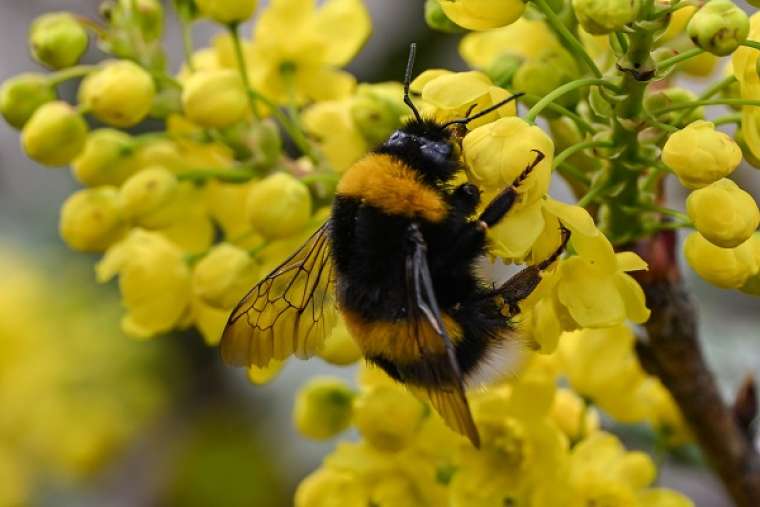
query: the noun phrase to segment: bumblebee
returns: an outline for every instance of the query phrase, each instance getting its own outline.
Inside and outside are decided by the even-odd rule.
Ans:
[[[548,259],[522,270],[498,288],[485,282],[476,274],[476,264],[487,251],[486,230],[499,222],[516,202],[518,187],[545,156],[540,152],[516,180],[493,199],[478,216],[473,216],[480,205],[480,190],[468,182],[452,188],[451,182],[460,170],[458,140],[465,125],[520,97],[520,93],[465,118],[444,123],[422,118],[408,94],[415,52],[412,44],[404,82],[404,100],[415,116],[381,145],[349,168],[338,184],[331,216],[294,254],[250,290],[230,315],[221,340],[221,354],[226,363],[238,366],[265,366],[273,359],[282,360],[292,355],[304,359],[316,355],[340,314],[367,361],[427,399],[450,427],[469,438],[477,448],[480,440],[465,394],[465,382],[500,346],[516,340],[511,319],[520,311],[518,303],[532,292],[540,280],[540,273],[560,256],[570,234],[563,230],[563,243]]]

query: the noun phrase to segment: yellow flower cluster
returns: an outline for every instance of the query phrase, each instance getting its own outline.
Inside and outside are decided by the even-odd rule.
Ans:
[[[334,436],[353,425],[362,437],[358,443],[340,443],[319,468],[301,483],[294,498],[296,507],[315,507],[335,505],[420,506],[459,506],[500,507],[504,505],[541,506],[605,504],[648,507],[691,506],[692,502],[674,491],[652,487],[656,472],[654,462],[642,452],[627,452],[615,437],[599,429],[597,413],[569,389],[555,390],[553,375],[547,373],[551,368],[528,364],[519,380],[490,386],[488,390],[470,392],[471,407],[482,436],[482,448],[474,449],[465,439],[449,430],[438,416],[415,397],[378,370],[368,367],[360,371],[358,391],[353,391],[341,381],[328,379],[313,380],[303,387],[296,402],[295,425],[306,437],[322,439]],[[596,374],[591,368],[585,369],[586,380],[591,396],[601,392],[604,380],[624,359],[610,350],[605,370],[598,378],[588,378]],[[556,364],[565,363],[556,356],[549,356]],[[606,347],[619,350],[619,345],[609,342]],[[576,374],[572,381],[583,384]],[[575,359],[596,360],[578,355]]]
[[[159,348],[135,348],[121,338],[114,323],[118,310],[115,300],[106,300],[84,289],[77,289],[81,284],[65,275],[51,275],[67,271],[45,269],[41,263],[30,260],[27,252],[6,243],[0,253],[0,382],[0,399],[3,415],[0,424],[0,505],[10,507],[29,504],[42,481],[82,481],[101,470],[115,458],[129,441],[164,409],[168,393],[156,370]],[[50,296],[66,286],[66,300]],[[162,368],[171,364],[162,360]]]

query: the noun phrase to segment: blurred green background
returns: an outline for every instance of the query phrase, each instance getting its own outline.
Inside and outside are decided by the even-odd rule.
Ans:
[[[0,507],[20,505],[59,506],[288,506],[296,483],[319,462],[332,445],[311,443],[296,434],[289,420],[294,391],[307,378],[321,372],[351,378],[353,369],[341,369],[319,361],[291,362],[274,382],[266,386],[251,386],[242,372],[223,367],[215,349],[207,348],[200,337],[191,333],[166,336],[145,343],[127,339],[119,330],[120,311],[115,286],[95,286],[93,267],[95,258],[68,251],[57,236],[57,213],[64,198],[76,187],[68,171],[45,169],[28,160],[18,147],[18,133],[3,123],[0,127]],[[421,46],[418,68],[438,67],[463,68],[456,52],[456,37],[435,35],[424,26],[420,2],[400,0],[366,0],[374,21],[374,35],[349,69],[365,82],[401,78],[408,43],[415,39]],[[729,397],[748,373],[760,374],[760,301],[709,287],[684,269],[699,305],[702,335],[709,359]],[[96,17],[99,0],[0,0],[0,79],[37,68],[26,52],[26,30],[32,19],[43,12],[64,9]],[[664,470],[661,482],[686,492],[701,506],[727,506],[713,478],[672,461]],[[172,16],[168,16],[166,43],[176,71],[181,61],[180,34]],[[760,197],[760,172],[744,171],[743,188]],[[206,45],[217,28],[201,22],[195,29],[196,45]],[[552,191],[554,197],[569,199],[566,189],[558,183]],[[85,61],[96,62],[102,57],[92,48]],[[673,184],[673,204],[684,202]],[[76,86],[69,82],[64,94],[73,97]],[[702,84],[695,80],[687,85],[698,89]]]

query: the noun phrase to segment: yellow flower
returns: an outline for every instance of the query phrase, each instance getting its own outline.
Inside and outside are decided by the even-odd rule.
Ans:
[[[521,17],[525,9],[525,3],[520,0],[504,0],[496,2],[489,0],[442,0],[440,4],[446,16],[458,25],[471,30],[486,30],[504,26],[514,22]]]
[[[81,251],[103,251],[120,238],[125,231],[125,225],[122,219],[118,203],[118,191],[113,187],[101,187],[96,189],[81,190],[70,195],[63,204],[60,215],[59,230],[61,236],[70,248]]]
[[[88,136],[83,150],[73,161],[71,166],[72,172],[77,180],[86,186],[115,185],[120,185],[133,173],[135,168],[131,158],[136,149],[132,139],[127,133],[114,129],[103,128],[93,131]]]
[[[365,154],[370,148],[355,123],[352,114],[352,101],[347,99],[317,102],[304,111],[302,118],[304,128],[319,144],[320,149],[330,163],[331,168],[339,172],[343,171]]]
[[[219,23],[224,24],[238,23],[246,20],[252,16],[257,4],[257,0],[196,0],[197,7],[203,15],[208,17]]]
[[[60,101],[53,101],[40,106],[24,126],[21,136],[21,143],[24,150],[30,158],[41,164],[49,166],[62,166],[71,162],[81,151],[86,141],[88,130],[86,122],[70,105]]]
[[[657,378],[649,377],[638,390],[648,407],[648,420],[664,439],[667,445],[675,447],[693,441],[693,436],[684,418],[670,393]]]
[[[722,248],[715,245],[706,239],[698,232],[693,232],[686,239],[683,247],[686,260],[692,269],[701,277],[707,281],[719,287],[726,288],[740,288],[751,277],[760,272],[760,261],[753,251],[754,237],[734,248]]]
[[[425,115],[433,116],[436,121],[443,122],[464,118],[468,111],[476,113],[493,105],[509,97],[510,93],[506,90],[493,84],[485,74],[477,71],[463,72],[456,73],[440,69],[433,69],[422,73],[411,84],[411,90],[420,93],[423,101],[422,110]],[[516,109],[514,102],[473,121],[468,125],[471,129],[507,116],[514,116]]]
[[[350,427],[355,394],[342,380],[329,377],[314,377],[299,390],[294,406],[293,415],[295,425],[300,433],[312,439],[321,440],[330,438]]]
[[[364,439],[377,449],[389,451],[398,451],[411,443],[420,429],[426,410],[424,405],[400,385],[377,385],[360,393],[354,404],[354,424]]]
[[[741,148],[727,134],[715,130],[714,125],[710,122],[699,120],[676,132],[671,134],[663,148],[662,159],[676,174],[683,185],[691,189],[699,188],[725,177],[732,173],[742,160]]]
[[[627,422],[636,422],[645,420],[648,414],[648,407],[644,402],[639,390],[647,377],[639,364],[634,348],[635,337],[629,328],[623,325],[602,329],[588,329],[564,334],[560,340],[558,350],[563,372],[567,377],[572,388],[580,394],[590,399],[617,420]]]
[[[45,75],[31,73],[25,73],[13,77],[5,81],[0,89],[0,112],[5,120],[13,127],[19,129],[27,122],[37,108],[46,103],[56,100],[56,92]]]
[[[568,438],[571,441],[576,441],[598,430],[600,426],[599,414],[593,407],[587,406],[583,399],[570,389],[563,388],[557,390],[552,407],[551,416],[553,420]]]
[[[565,306],[573,320],[583,327],[599,328],[617,325],[628,319],[636,323],[644,323],[649,317],[650,311],[646,308],[643,291],[637,282],[625,272],[647,269],[646,263],[637,255],[631,252],[615,253],[609,241],[594,225],[590,215],[582,208],[547,199],[543,202],[545,209],[556,216],[572,233],[570,241],[578,255],[561,261],[557,271],[556,292],[558,300]]]
[[[189,119],[197,124],[207,127],[225,127],[242,120],[248,112],[248,99],[241,80],[237,71],[230,69],[197,71],[188,78],[183,88],[182,97],[183,108]]]
[[[506,54],[510,54],[526,60],[534,58],[544,51],[562,48],[560,43],[550,28],[543,21],[521,18],[508,26],[484,32],[475,32],[468,34],[463,37],[459,47],[459,53],[469,66],[481,70],[485,70],[491,67],[494,61]]]
[[[87,76],[81,83],[78,96],[79,100],[95,117],[104,122],[117,127],[127,127],[134,126],[145,118],[151,110],[156,90],[152,78],[148,72],[134,62],[127,60],[108,61],[103,67]]]
[[[362,356],[362,352],[346,327],[343,319],[339,319],[338,323],[331,333],[326,339],[322,349],[319,354],[322,359],[332,364],[343,366],[352,364],[358,361]]]
[[[530,125],[518,117],[507,117],[471,130],[465,137],[462,146],[468,177],[472,182],[488,191],[499,191],[510,186],[537,157],[535,150],[540,151],[544,156],[543,160],[535,167],[525,181],[521,182],[518,188],[519,204],[526,205],[534,203],[544,195],[548,189],[553,158],[554,146],[551,138],[538,127]]]
[[[751,195],[743,190],[730,179],[723,178],[707,186],[692,192],[688,197],[686,203],[688,214],[703,237],[718,246],[725,248],[731,248],[736,247],[745,242],[756,230],[760,224],[760,210]]]
[[[312,202],[308,187],[287,173],[278,172],[256,183],[249,192],[245,211],[249,221],[255,230],[267,238],[277,239],[289,236],[304,228],[308,222],[311,215]]]
[[[210,306],[220,309],[231,309],[254,284],[259,278],[258,267],[246,251],[227,243],[218,243],[193,268],[193,293]]]
[[[352,474],[336,470],[330,467],[324,467],[311,474],[299,484],[295,497],[295,507],[366,507],[369,503],[369,492]]]
[[[760,77],[756,69],[759,52],[752,48],[742,46],[736,49],[732,56],[733,72],[739,83],[741,98],[756,100],[760,99]],[[760,157],[760,107],[754,106],[743,106],[741,127],[743,135],[750,150],[756,158]],[[750,18],[750,29],[748,39],[757,40],[760,36],[760,13],[755,12]]]
[[[129,335],[139,338],[147,338],[170,330],[178,324],[186,311],[190,301],[191,289],[191,280],[190,271],[180,250],[161,235],[135,228],[127,238],[111,247],[96,267],[97,280],[104,283],[118,274],[121,295],[128,314],[122,319],[122,329]]]
[[[369,35],[371,28],[369,15],[360,0],[329,0],[317,8],[314,0],[273,0],[260,16],[250,48],[250,72],[255,88],[271,99],[283,104],[294,100],[300,104],[310,100],[320,101],[347,97],[356,85],[352,75],[337,69],[348,63],[359,50]]]

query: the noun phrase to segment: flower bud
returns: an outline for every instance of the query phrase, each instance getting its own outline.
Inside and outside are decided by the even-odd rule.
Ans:
[[[747,14],[730,0],[711,0],[703,5],[691,18],[687,26],[687,32],[694,44],[711,53],[718,56],[725,56],[731,53],[747,38],[749,31],[749,20]]]
[[[295,494],[294,507],[364,507],[372,504],[369,498],[369,492],[362,481],[353,473],[330,467],[323,467],[308,475],[299,485]]]
[[[52,166],[62,166],[68,164],[81,152],[86,140],[88,129],[87,124],[78,112],[67,103],[59,101],[53,101],[40,106],[24,126],[21,135],[22,147],[29,157],[43,165]]]
[[[670,106],[684,104],[696,101],[697,97],[693,92],[684,88],[676,87],[672,87],[647,95],[644,100],[644,105],[647,110],[652,111]],[[685,118],[680,119],[683,110],[678,110],[660,114],[656,117],[663,122],[681,128],[695,121],[704,119],[704,108],[701,106],[691,109]]]
[[[160,39],[163,33],[163,27],[164,15],[163,8],[159,0],[122,0],[122,2],[130,3],[134,8],[135,17],[141,32],[144,38],[147,42],[151,42]]]
[[[239,23],[246,20],[252,16],[257,6],[257,0],[196,0],[196,4],[201,13],[205,16],[221,24]]]
[[[305,436],[315,440],[324,440],[334,436],[348,428],[351,421],[352,409],[355,393],[340,379],[328,377],[316,377],[311,379],[299,390],[295,402],[293,414],[294,422],[298,431]]]
[[[573,391],[565,388],[561,388],[556,391],[550,415],[552,419],[568,438],[572,441],[577,441],[591,433],[599,429],[600,424],[598,412],[593,407],[587,406],[583,399]]]
[[[284,238],[297,232],[304,228],[308,222],[311,215],[311,196],[307,187],[291,175],[280,172],[267,177],[254,185],[249,192],[246,205],[246,214],[249,221],[257,232],[270,239]]]
[[[79,101],[86,106],[95,117],[104,122],[117,127],[127,127],[134,126],[145,118],[151,109],[156,90],[151,75],[141,67],[133,62],[125,60],[108,61],[102,68],[89,75],[82,81],[79,91]]]
[[[526,61],[516,71],[513,78],[513,85],[515,89],[541,97],[549,93],[564,83],[573,79],[580,73],[571,55],[562,48],[557,49],[551,49],[541,52],[538,57]],[[581,98],[578,90],[563,95],[554,102],[567,107],[574,105]]]
[[[692,123],[686,127],[670,135],[663,148],[662,159],[676,174],[683,185],[691,189],[699,188],[730,175],[741,162],[742,156],[740,147],[726,134],[715,130],[713,123],[700,120]]]
[[[39,17],[31,24],[29,38],[30,49],[34,59],[44,65],[57,69],[68,67],[76,64],[87,49],[88,41],[87,33],[74,16],[66,12],[50,12]]]
[[[123,213],[126,218],[137,220],[146,218],[156,213],[169,204],[172,199],[176,194],[178,186],[178,182],[175,175],[163,167],[159,166],[153,166],[140,171],[128,179],[120,189],[120,200]]]
[[[366,441],[378,449],[388,451],[398,451],[410,444],[420,427],[426,413],[426,408],[419,400],[401,386],[395,385],[377,385],[360,394],[354,404],[354,424]]]
[[[120,214],[118,204],[118,193],[116,188],[108,186],[95,189],[86,189],[78,191],[69,196],[63,203],[60,215],[59,232],[65,243],[72,249],[87,252],[102,252],[118,239],[125,230]]]
[[[509,53],[504,53],[493,59],[485,72],[495,85],[504,88],[512,87],[512,81],[517,71],[525,59],[517,55]]]
[[[684,243],[684,253],[688,264],[698,275],[707,281],[719,287],[726,288],[738,288],[745,284],[749,277],[757,273],[760,268],[758,261],[754,254],[752,242],[748,241],[735,248],[722,248],[715,245],[706,239],[698,232],[693,232],[686,239]]]
[[[538,127],[530,125],[519,117],[507,117],[474,129],[467,134],[463,141],[463,147],[466,170],[471,181],[487,190],[500,190],[511,185],[515,180],[537,157],[537,153],[531,150],[538,150],[544,155],[543,159],[533,170],[526,180],[520,184],[518,191],[524,204],[535,202],[547,192],[548,188],[553,157],[554,147],[551,138]]]
[[[524,12],[526,4],[521,0],[501,0],[497,2],[490,0],[444,0],[440,5],[445,15],[457,25],[472,30],[487,30],[508,25],[520,18]]]
[[[694,223],[697,230],[708,240],[719,247],[730,248],[736,247],[747,240],[755,231],[760,223],[760,212],[756,203],[750,194],[741,189],[732,180],[724,178],[709,185],[694,191],[688,197],[686,203],[688,214]]]
[[[191,293],[190,282],[190,272],[181,250],[159,233],[145,231],[141,229],[133,229],[131,233],[123,240],[109,248],[106,254],[96,267],[97,280],[102,283],[119,274],[119,287],[127,313],[122,320],[122,328],[126,334],[138,338],[148,338],[167,331],[178,325],[189,306]]]
[[[6,121],[12,126],[18,129],[22,128],[36,110],[43,104],[56,100],[55,89],[44,75],[39,74],[25,73],[11,78],[5,81],[0,89],[0,112]]]
[[[72,163],[72,171],[77,180],[85,185],[93,187],[103,185],[120,185],[132,174],[133,168],[129,161],[136,147],[130,135],[118,130],[105,128],[93,131],[87,138],[83,151],[79,155]]]
[[[346,327],[344,322],[341,319],[338,324],[327,338],[322,349],[319,354],[321,358],[330,363],[341,366],[349,365],[354,363],[362,357],[362,353],[355,341]]]
[[[448,18],[441,7],[440,0],[426,0],[424,13],[426,22],[429,27],[440,32],[452,34],[461,33],[464,31],[463,29]]]
[[[617,31],[621,31],[625,25],[635,20],[638,14],[640,6],[640,0],[573,0],[572,5],[579,22],[587,33],[598,35],[602,35]]]
[[[246,251],[227,243],[222,243],[213,247],[195,266],[193,272],[193,286],[194,294],[212,307],[223,309],[228,309],[233,307],[258,279],[258,266]]]
[[[371,146],[375,146],[385,141],[392,132],[401,126],[401,118],[407,111],[401,99],[403,92],[402,86],[398,83],[381,83],[373,85],[360,85],[351,104],[351,114],[356,126],[366,141]]]
[[[199,71],[191,76],[185,84],[182,95],[182,103],[186,114],[192,121],[205,127],[224,127],[242,120],[247,113],[248,101],[244,87],[237,71],[230,69]]]

